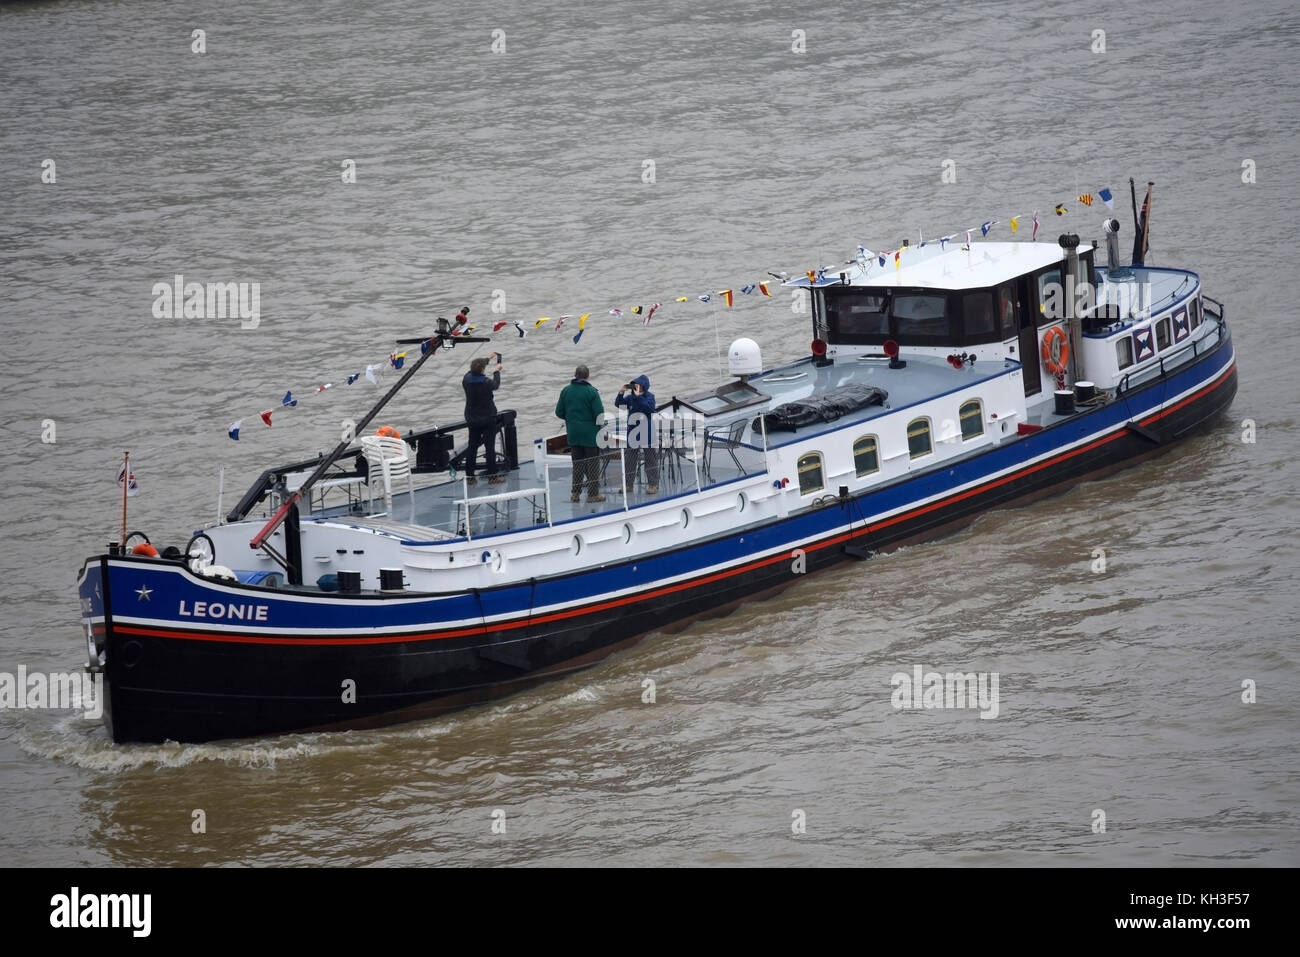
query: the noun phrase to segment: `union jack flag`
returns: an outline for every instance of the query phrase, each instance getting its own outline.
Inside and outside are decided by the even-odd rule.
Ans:
[[[116,480],[117,484],[120,489],[126,482],[126,492],[127,496],[134,496],[139,494],[139,488],[136,477],[133,470],[128,474],[125,462],[120,468]]]

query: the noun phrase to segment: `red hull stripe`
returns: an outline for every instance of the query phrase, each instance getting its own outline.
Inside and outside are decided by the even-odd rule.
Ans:
[[[719,581],[789,560],[789,556],[783,553],[710,574],[631,595],[537,616],[473,627],[396,635],[323,638],[181,631],[122,624],[114,626],[114,631],[120,634],[204,641],[274,645],[375,645],[467,637],[549,623],[642,602]],[[805,552],[834,547],[862,536],[916,518],[1002,486],[1125,437],[1127,431],[1122,427],[1113,433],[1034,465],[945,498],[900,514],[859,530],[840,534],[802,547]],[[1170,407],[1141,420],[1142,425],[1155,422],[1181,409],[1220,387],[1235,368],[1235,359],[1223,371],[1218,379]]]

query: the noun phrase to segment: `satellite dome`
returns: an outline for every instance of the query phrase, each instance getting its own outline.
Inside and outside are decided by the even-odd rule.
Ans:
[[[754,340],[747,338],[739,338],[730,345],[729,352],[729,370],[732,375],[738,376],[755,375],[763,371],[760,348]]]

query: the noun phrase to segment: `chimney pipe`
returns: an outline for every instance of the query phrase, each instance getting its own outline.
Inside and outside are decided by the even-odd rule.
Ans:
[[[1106,235],[1108,270],[1112,274],[1121,268],[1119,249],[1119,241],[1118,234],[1120,230],[1120,222],[1113,218],[1103,221],[1103,228]]]
[[[1077,309],[1080,262],[1077,250],[1080,241],[1078,234],[1060,234],[1058,242],[1064,253],[1065,291],[1065,315],[1067,320],[1071,359],[1074,369],[1074,381],[1084,378],[1083,359],[1080,348],[1082,340],[1081,319]]]

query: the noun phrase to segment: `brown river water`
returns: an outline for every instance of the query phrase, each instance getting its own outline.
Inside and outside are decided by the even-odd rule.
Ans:
[[[721,348],[742,334],[758,340],[768,366],[805,353],[810,330],[787,296],[722,308],[671,300],[850,258],[859,241],[875,249],[1039,208],[1048,239],[1067,227],[1097,239],[1102,212],[1072,202],[1077,193],[1110,185],[1129,241],[1128,176],[1156,182],[1150,262],[1198,270],[1233,322],[1241,388],[1227,418],[1158,459],[1029,507],[990,514],[959,534],[816,576],[769,600],[644,641],[587,671],[451,717],[376,731],[197,746],[118,746],[74,709],[0,710],[0,864],[775,865],[1300,865],[1297,814],[1300,715],[1297,346],[1289,288],[1297,275],[1300,10],[1290,2],[1098,4],[1063,15],[1031,0],[823,5],[515,3],[490,12],[448,3],[190,4],[69,2],[0,5],[0,485],[0,671],[77,671],[83,658],[75,573],[117,531],[120,452],[130,448],[141,487],[129,524],[175,544],[215,517],[221,468],[227,509],[263,467],[325,450],[372,393],[335,388],[261,425],[258,412],[387,356],[394,337],[418,335],[465,303],[485,320],[499,289],[511,320],[593,312],[581,344],[547,330],[499,341],[507,364],[499,405],[519,409],[521,441],[552,432],[555,395],[582,360],[607,396],[642,371],[662,398],[716,378]],[[890,677],[915,668],[999,673],[1000,712],[894,709]],[[151,287],[180,273],[193,280],[259,283],[260,320],[155,318]],[[453,364],[428,365],[383,417],[403,429],[460,418],[461,353]],[[608,307],[667,302],[650,327],[607,316]]]

